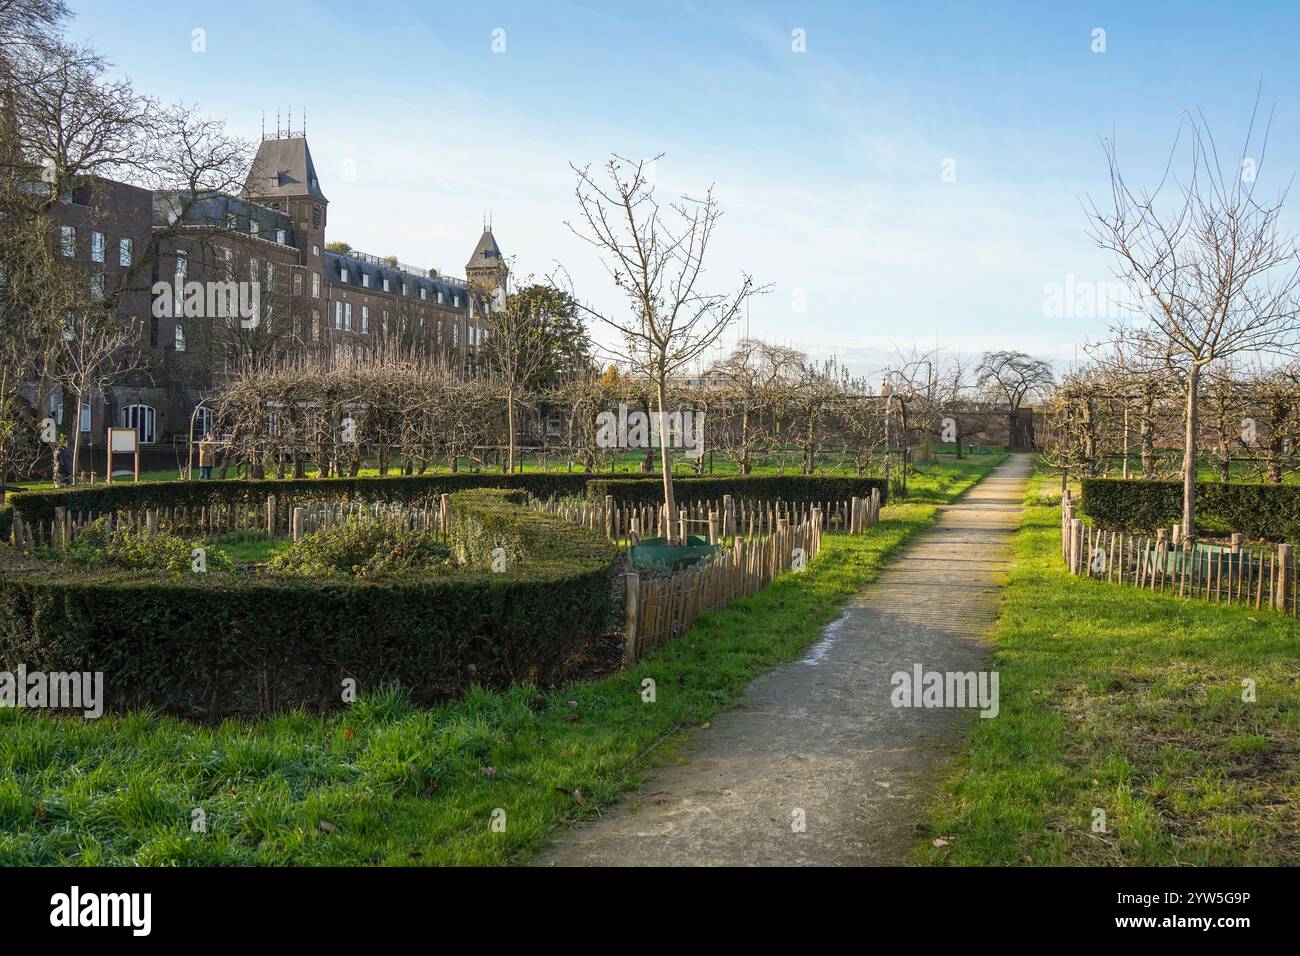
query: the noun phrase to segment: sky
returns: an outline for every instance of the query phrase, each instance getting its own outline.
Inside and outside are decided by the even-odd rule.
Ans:
[[[461,276],[487,214],[517,277],[567,270],[580,297],[608,313],[626,312],[595,251],[568,229],[577,213],[572,165],[599,167],[611,155],[652,158],[659,195],[698,195],[711,185],[723,211],[702,285],[710,292],[734,289],[746,273],[768,288],[728,338],[745,331],[840,360],[867,376],[914,346],[971,353],[1012,347],[1068,365],[1081,342],[1105,335],[1107,318],[1085,308],[1050,308],[1052,290],[1093,288],[1112,280],[1113,261],[1089,239],[1084,201],[1109,190],[1102,138],[1114,138],[1126,176],[1141,184],[1158,179],[1186,112],[1202,111],[1225,153],[1238,151],[1257,91],[1274,122],[1258,180],[1274,191],[1295,176],[1300,135],[1300,84],[1294,51],[1300,28],[1300,4],[995,2],[749,3],[550,3],[438,4],[410,1],[226,0],[73,0],[72,35],[90,41],[147,95],[196,105],[251,140],[301,116],[329,207],[329,238]]]

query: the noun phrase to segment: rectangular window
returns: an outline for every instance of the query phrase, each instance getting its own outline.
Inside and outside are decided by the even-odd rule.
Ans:
[[[276,242],[282,245],[286,243],[286,231],[283,229],[277,229],[276,234]]]
[[[296,271],[293,275],[293,294],[296,296],[301,295],[303,288],[302,274]]]
[[[60,243],[62,255],[66,257],[72,257],[76,255],[76,231],[74,226],[60,226]]]
[[[182,253],[177,253],[175,261],[175,282],[184,284],[187,274],[187,270],[188,262],[186,256]]]
[[[427,289],[421,286],[420,292],[420,296],[421,300],[427,300]]]
[[[320,250],[318,245],[314,244],[312,246],[312,256],[320,256]]]
[[[361,313],[361,332],[364,334],[368,334],[369,330],[369,317],[368,306],[363,305]]]
[[[105,235],[101,232],[91,231],[90,253],[91,261],[100,263],[104,262],[105,248]]]
[[[174,332],[174,347],[176,352],[184,352],[186,349],[186,343],[184,329],[181,323],[177,322]]]
[[[237,229],[238,219],[237,214],[227,213],[226,218],[226,228],[232,230]]]
[[[133,259],[132,240],[129,238],[121,238],[119,242],[119,266],[131,266]]]
[[[382,285],[383,291],[388,292],[390,291],[390,281],[388,277],[384,277],[382,281]]]
[[[344,326],[345,330],[350,331],[352,330],[352,310],[351,303],[344,303]]]
[[[89,432],[91,429],[91,407],[89,403],[82,403],[80,407],[80,421],[79,426],[81,432]]]
[[[266,283],[269,291],[274,291],[274,262],[268,261],[266,265]]]
[[[311,313],[311,320],[312,324],[311,333],[312,340],[318,340],[320,336],[320,311],[313,309]]]
[[[343,303],[340,301],[336,301],[335,306],[335,326],[336,330],[341,330],[343,327],[342,314],[343,316]]]
[[[259,271],[259,264],[258,259],[254,257],[249,258],[248,277],[249,281],[255,281],[258,279]]]
[[[340,266],[340,281],[346,284],[348,281],[348,270],[344,267]]]
[[[91,275],[90,280],[90,293],[93,300],[98,301],[103,299],[105,290],[105,281],[103,273],[96,273]]]
[[[361,282],[363,287],[368,288],[370,287],[370,276],[366,273],[362,273],[361,278]]]
[[[258,235],[260,228],[258,222],[254,219],[250,218],[249,225],[249,233],[254,236]]]
[[[311,285],[312,289],[312,298],[320,298],[320,274],[313,272],[311,275],[312,281]]]
[[[382,315],[382,329],[384,334],[387,335],[389,331],[389,314],[388,310],[383,310]]]

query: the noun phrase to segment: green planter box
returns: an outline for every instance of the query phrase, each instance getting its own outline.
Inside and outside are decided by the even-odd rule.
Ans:
[[[630,551],[633,564],[646,567],[655,566],[675,567],[689,565],[712,555],[716,550],[716,546],[709,544],[707,538],[699,536],[688,536],[686,545],[669,545],[666,538],[646,538]]]

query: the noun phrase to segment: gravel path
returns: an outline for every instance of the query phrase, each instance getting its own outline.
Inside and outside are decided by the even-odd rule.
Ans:
[[[592,823],[558,834],[554,845],[537,857],[538,865],[852,865],[901,863],[914,844],[919,810],[931,796],[934,776],[976,715],[972,708],[893,708],[891,676],[921,663],[927,671],[974,671],[983,667],[987,634],[997,614],[1010,540],[1016,528],[1031,459],[1016,454],[944,512],[875,581],[861,592],[800,661],[782,664],[750,685],[736,709],[719,714],[708,729],[693,731],[676,764],[651,770],[646,787]]]

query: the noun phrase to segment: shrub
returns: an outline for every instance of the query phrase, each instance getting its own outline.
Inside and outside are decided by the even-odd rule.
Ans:
[[[134,571],[107,564],[76,567],[0,550],[0,670],[21,664],[50,671],[104,671],[106,704],[114,710],[147,707],[212,717],[304,706],[322,709],[340,703],[341,680],[352,678],[362,690],[398,683],[422,704],[441,700],[474,684],[552,683],[565,677],[567,663],[578,650],[606,634],[614,618],[610,584],[619,552],[611,543],[558,517],[526,511],[499,497],[476,505],[488,528],[497,525],[523,542],[530,555],[499,574],[475,567],[369,577],[220,574],[173,575]],[[518,533],[506,528],[511,517],[525,528]],[[465,503],[456,495],[452,508],[463,515]]]
[[[1300,521],[1300,486],[1210,482],[1197,482],[1197,519],[1207,528],[1241,533],[1253,539],[1283,541],[1289,524]],[[1182,486],[1180,482],[1111,479],[1084,479],[1081,485],[1080,509],[1101,528],[1136,533],[1150,533],[1179,521],[1182,513]]]
[[[101,517],[87,524],[67,549],[58,551],[44,550],[44,556],[60,557],[75,562],[94,565],[99,564],[110,565],[130,570],[146,571],[151,570],[174,574],[191,573],[193,548],[202,546],[201,542],[188,543],[177,535],[147,530],[110,529],[107,517]],[[209,571],[228,570],[232,565],[223,553],[205,548],[205,563]]]
[[[779,499],[790,502],[813,502],[836,501],[869,496],[873,488],[879,488],[883,500],[889,495],[884,478],[847,476],[793,475],[789,476],[681,477],[674,479],[675,498],[680,503],[719,499],[728,494],[737,499]],[[662,477],[629,479],[590,478],[586,485],[588,497],[598,501],[612,494],[617,504],[652,504],[663,500]]]
[[[272,572],[302,576],[327,576],[345,574],[361,578],[393,574],[445,565],[451,550],[430,532],[407,528],[400,521],[384,517],[350,516],[339,524],[304,535],[287,550],[271,560],[266,567]]]

